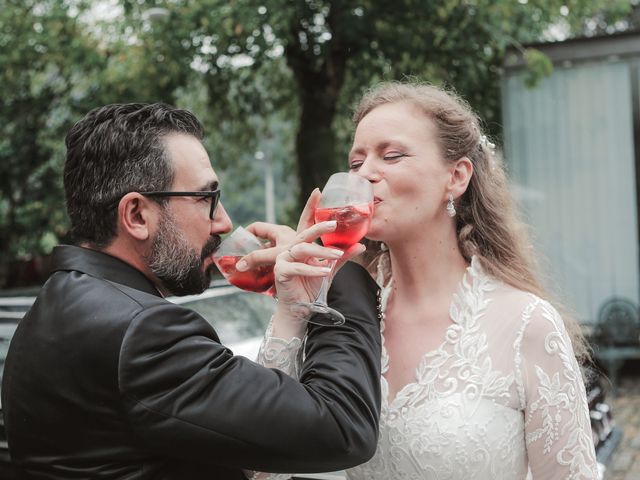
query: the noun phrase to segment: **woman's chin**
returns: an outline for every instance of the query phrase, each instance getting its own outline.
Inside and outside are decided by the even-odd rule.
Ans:
[[[384,235],[381,235],[382,232],[378,231],[378,230],[371,227],[370,227],[368,232],[367,233],[366,237],[368,240],[375,241],[384,242]]]

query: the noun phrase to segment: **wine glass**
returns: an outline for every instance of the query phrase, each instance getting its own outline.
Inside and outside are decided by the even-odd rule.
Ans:
[[[367,233],[373,211],[373,191],[370,182],[362,177],[351,173],[340,172],[331,175],[322,191],[322,197],[315,212],[315,223],[334,220],[338,223],[335,230],[320,236],[324,246],[340,249],[345,251],[362,239]],[[323,314],[314,316],[308,321],[315,324],[332,326],[341,325],[345,322],[345,317],[338,311],[327,306],[327,295],[334,272],[336,260],[329,260],[329,266],[332,270],[328,276],[323,278],[319,292],[314,302],[300,302],[296,305],[307,307],[311,312]]]
[[[244,290],[271,295],[273,294],[274,278],[273,265],[260,266],[250,270],[241,272],[236,269],[235,265],[241,258],[254,251],[265,247],[257,237],[247,230],[240,226],[222,241],[213,258],[214,262],[224,277],[233,285]]]

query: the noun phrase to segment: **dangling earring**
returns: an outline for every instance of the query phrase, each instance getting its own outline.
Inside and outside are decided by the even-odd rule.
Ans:
[[[388,248],[385,243],[381,242],[380,245],[380,250],[384,252],[385,250],[386,252]]]
[[[456,211],[453,200],[453,196],[450,192],[448,195],[448,201],[446,206],[446,210],[449,217],[453,217],[456,215]]]

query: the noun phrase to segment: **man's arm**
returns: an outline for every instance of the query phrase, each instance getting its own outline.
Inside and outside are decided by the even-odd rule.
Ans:
[[[329,294],[329,303],[347,317],[345,325],[337,327],[310,326],[307,344],[307,357],[300,373],[299,382],[276,370],[268,369],[241,357],[234,357],[230,351],[218,343],[214,333],[203,319],[193,312],[177,306],[165,305],[147,310],[133,321],[123,343],[119,372],[121,392],[134,430],[154,449],[172,456],[234,467],[277,472],[311,472],[343,469],[367,461],[375,453],[380,409],[380,339],[376,305],[377,285],[360,266],[350,263],[339,270]]]

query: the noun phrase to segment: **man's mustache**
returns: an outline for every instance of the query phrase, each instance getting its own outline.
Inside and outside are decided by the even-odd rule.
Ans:
[[[215,235],[210,237],[210,238],[204,246],[202,250],[201,256],[201,260],[204,262],[205,259],[211,255],[216,252],[220,245],[221,241],[221,237],[219,235]]]

